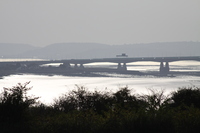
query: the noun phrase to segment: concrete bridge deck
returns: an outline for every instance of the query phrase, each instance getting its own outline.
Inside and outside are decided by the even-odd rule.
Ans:
[[[171,62],[189,60],[200,61],[200,56],[187,56],[183,57],[134,57],[116,58],[105,58],[87,59],[73,59],[55,60],[46,60],[28,61],[4,61],[0,62],[0,64],[18,63],[33,63],[40,64],[57,63],[67,63],[65,62],[72,64],[85,64],[99,62],[103,62],[120,63],[127,63],[143,61],[163,62]]]
[[[170,70],[169,64],[170,62],[181,61],[186,61],[191,60],[196,61],[200,61],[200,56],[187,56],[183,57],[137,57],[129,58],[131,57],[115,58],[110,58],[84,59],[74,59],[56,60],[48,60],[30,61],[8,61],[0,62],[0,65],[11,64],[26,64],[35,64],[39,65],[53,63],[60,63],[65,65],[69,67],[71,67],[71,64],[74,64],[74,68],[84,68],[84,64],[102,62],[106,62],[117,63],[117,70],[122,71],[126,71],[127,69],[127,68],[126,64],[129,63],[134,62],[149,61],[156,62],[160,62],[160,72],[163,73],[168,73]]]
[[[63,60],[59,60],[62,62],[67,62],[73,64],[85,64],[99,62],[104,62],[121,63],[129,63],[134,62],[145,61],[162,62],[173,62],[178,61],[189,60],[200,61],[200,56],[190,56],[186,57],[136,57],[132,58],[128,57],[122,58],[108,58],[92,59],[79,59]],[[57,62],[56,60],[55,62]]]

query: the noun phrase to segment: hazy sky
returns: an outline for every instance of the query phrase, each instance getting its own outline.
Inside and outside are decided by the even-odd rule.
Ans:
[[[138,43],[182,41],[200,41],[200,0],[0,0],[0,43],[23,43],[38,46],[43,46],[54,43],[67,42],[92,42],[110,44],[129,44]]]

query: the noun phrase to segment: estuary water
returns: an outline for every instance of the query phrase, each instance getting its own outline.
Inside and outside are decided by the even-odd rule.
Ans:
[[[147,94],[150,92],[149,89],[160,90],[164,90],[166,95],[171,93],[171,92],[176,90],[180,87],[189,87],[193,86],[200,87],[200,76],[182,75],[175,75],[171,77],[160,77],[147,75],[145,76],[130,75],[116,74],[100,73],[104,76],[100,77],[94,77],[64,76],[58,75],[48,76],[42,75],[24,74],[20,74],[5,76],[0,79],[0,87],[2,92],[3,87],[10,88],[15,85],[19,83],[25,83],[30,81],[28,87],[32,87],[31,92],[30,90],[29,95],[39,96],[41,102],[47,104],[51,104],[55,98],[57,98],[63,94],[71,91],[77,89],[77,86],[83,86],[89,91],[112,92],[116,92],[120,88],[128,86],[132,93],[139,94]],[[182,61],[178,62],[170,63],[170,71],[191,72],[200,71],[200,62],[192,61]],[[159,71],[159,63],[149,62],[140,62],[134,63],[127,64],[129,70],[136,70],[144,72],[155,71]],[[84,67],[92,67],[96,66],[101,67],[117,67],[113,64],[109,63],[89,64]]]

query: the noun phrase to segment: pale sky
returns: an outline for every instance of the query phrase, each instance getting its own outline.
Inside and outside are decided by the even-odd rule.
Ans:
[[[186,41],[200,41],[200,0],[0,0],[0,43],[19,43],[30,44],[36,46],[43,46],[55,43],[70,42],[92,42],[110,44],[129,44],[140,43],[163,42]]]

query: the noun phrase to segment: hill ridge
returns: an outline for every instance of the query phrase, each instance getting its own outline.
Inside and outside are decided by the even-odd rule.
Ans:
[[[97,43],[79,43],[73,42],[75,43],[57,43],[48,45],[44,47],[36,47],[26,44],[0,43],[0,51],[1,55],[0,56],[6,58],[29,58],[52,59],[76,59],[81,58],[79,59],[90,58],[110,58],[117,57],[115,56],[122,53],[126,53],[130,57],[151,57],[178,56],[200,56],[199,50],[200,48],[200,42],[164,42],[150,43],[130,44],[116,45],[112,45]]]

